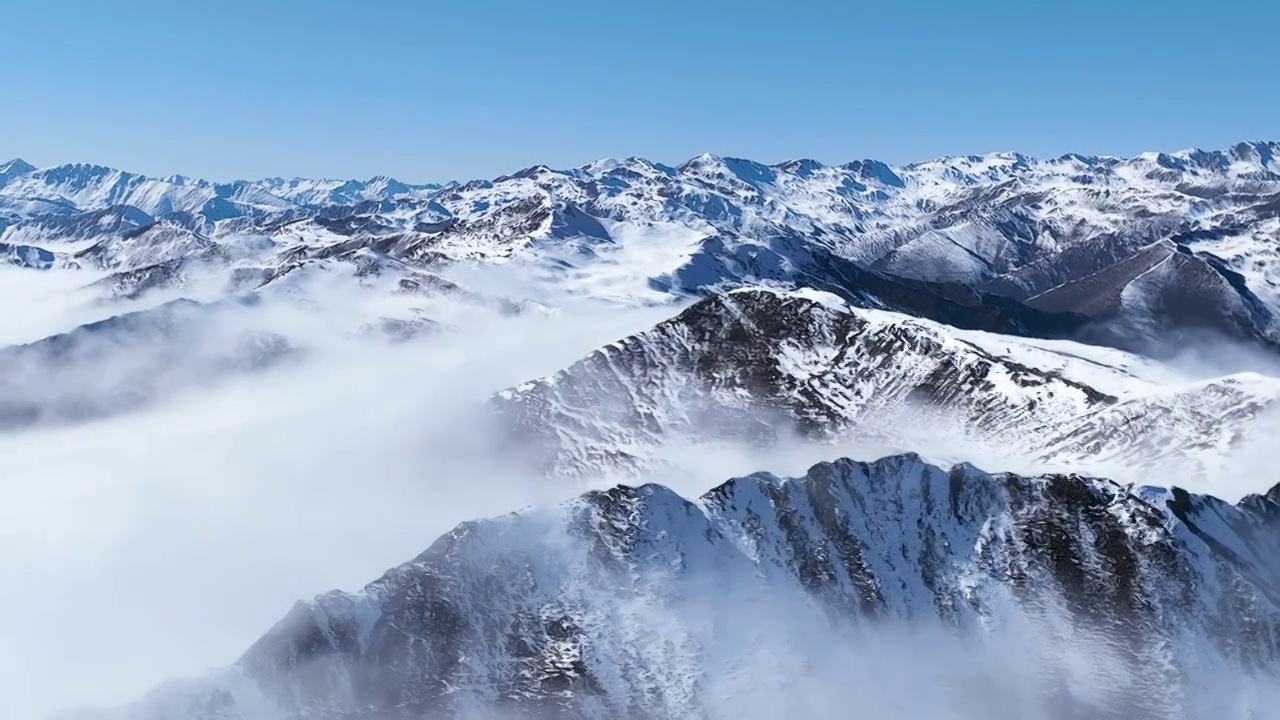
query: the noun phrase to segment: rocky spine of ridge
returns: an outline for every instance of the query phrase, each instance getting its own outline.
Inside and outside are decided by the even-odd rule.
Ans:
[[[1214,701],[1215,684],[1274,677],[1280,666],[1280,487],[1233,505],[1208,497],[1073,476],[991,475],[964,464],[946,471],[906,454],[867,464],[846,459],[818,465],[792,481],[762,473],[732,480],[691,502],[656,484],[591,492],[563,507],[462,524],[423,553],[354,594],[334,592],[298,605],[231,668],[206,678],[170,684],[112,718],[352,720],[433,717],[554,717],[577,718],[750,717],[764,706],[736,707],[725,698],[784,696],[790,712],[812,711],[802,678],[810,673],[865,694],[846,700],[870,702],[872,688],[846,667],[835,673],[820,663],[832,646],[858,650],[900,620],[962,640],[968,658],[946,668],[955,683],[930,686],[946,712],[963,717],[1179,718],[1260,717],[1273,710],[1259,694],[1253,707],[1225,707]],[[984,677],[977,667],[982,650],[1024,636],[1029,646],[995,677]],[[735,672],[774,653],[795,653],[818,665],[777,666],[736,686]],[[923,673],[926,658],[909,661]]]
[[[654,449],[676,438],[730,439],[764,443],[791,432],[817,440],[881,424],[887,416],[908,408],[992,437],[1019,434],[1026,428],[1081,415],[1116,402],[1116,398],[1058,374],[1022,365],[918,323],[876,322],[823,294],[744,290],[709,297],[656,327],[602,348],[552,376],[502,392],[490,401],[518,441],[533,451],[550,473],[580,478],[612,467],[643,471]]]

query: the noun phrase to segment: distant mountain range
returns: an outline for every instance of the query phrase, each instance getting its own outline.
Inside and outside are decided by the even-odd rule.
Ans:
[[[178,260],[209,259],[225,264],[245,261],[245,238],[251,238],[260,264],[313,262],[358,248],[429,268],[461,262],[507,262],[591,296],[649,302],[761,283],[828,290],[860,306],[893,309],[963,327],[1035,336],[1076,337],[1150,352],[1200,332],[1272,347],[1279,341],[1276,234],[1280,229],[1280,163],[1277,143],[1242,143],[1224,150],[1147,153],[1130,159],[1077,155],[1041,161],[1012,153],[946,158],[897,168],[870,160],[829,167],[807,159],[772,166],[703,154],[674,168],[640,159],[604,160],[565,172],[537,166],[498,179],[415,186],[384,178],[359,181],[268,180],[215,183],[181,177],[158,179],[82,163],[39,170],[17,159],[0,167],[0,256],[24,266],[73,265],[128,272]],[[151,281],[160,286],[177,282],[167,274]]]

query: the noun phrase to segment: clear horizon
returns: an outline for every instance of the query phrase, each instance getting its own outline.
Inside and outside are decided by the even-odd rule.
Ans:
[[[0,121],[0,158],[19,157],[40,167],[83,161],[161,177],[175,174],[221,181],[269,177],[358,178],[386,175],[414,184],[497,176],[536,164],[568,169],[605,157],[639,156],[671,165],[704,152],[774,163],[804,157],[831,164],[869,158],[899,165],[946,156],[1012,151],[1043,158],[1070,153],[1131,156],[1142,152],[1224,148],[1241,141],[1274,139],[1280,123],[1280,101],[1264,90],[1275,83],[1269,32],[1280,19],[1280,7],[1248,0],[1215,3],[1211,26],[1201,4],[1186,1],[1115,3],[1086,0],[1068,8],[1012,7],[990,0],[955,5],[914,0],[877,8],[801,0],[780,8],[771,3],[706,0],[693,6],[662,0],[636,7],[558,0],[535,7],[509,1],[430,8],[399,0],[368,7],[331,3],[229,1],[213,10],[151,0],[98,4],[54,0],[14,3],[0,11],[6,51],[23,65],[7,79],[12,108]]]

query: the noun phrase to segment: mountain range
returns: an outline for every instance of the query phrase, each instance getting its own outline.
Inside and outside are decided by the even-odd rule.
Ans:
[[[215,183],[181,177],[158,179],[82,163],[39,170],[17,159],[0,167],[0,238],[12,263],[37,266],[60,263],[129,273],[179,259],[208,258],[233,265],[254,254],[265,264],[314,261],[359,248],[429,268],[464,262],[513,262],[536,277],[567,285],[591,296],[649,302],[748,284],[801,286],[833,292],[860,306],[897,310],[962,327],[1045,337],[1076,337],[1155,352],[1153,340],[1203,331],[1270,347],[1277,341],[1275,255],[1263,240],[1276,234],[1280,204],[1280,164],[1275,143],[1241,143],[1225,150],[1148,153],[1130,159],[1071,155],[1042,161],[1011,153],[946,158],[897,168],[871,160],[830,167],[807,159],[772,165],[705,154],[673,167],[636,158],[600,161],[566,172],[537,166],[491,180],[416,186],[384,178],[359,181],[268,180]],[[175,282],[167,275],[153,281],[158,287]]]
[[[771,165],[704,154],[673,167],[637,158],[602,160],[568,171],[538,166],[494,179],[440,184],[293,179],[218,183],[178,176],[161,179],[85,164],[39,169],[18,159],[0,166],[0,262],[7,277],[50,281],[48,301],[69,311],[0,345],[0,432],[31,432],[56,424],[91,433],[92,423],[244,376],[291,372],[341,346],[447,342],[452,334],[497,332],[524,317],[571,324],[580,312],[607,317],[642,307],[667,316],[545,374],[477,399],[477,434],[574,500],[462,525],[358,593],[334,592],[300,604],[228,668],[165,685],[135,705],[85,716],[134,720],[384,720],[429,717],[837,717],[860,697],[891,717],[1202,717],[1224,707],[1241,718],[1274,713],[1280,598],[1280,491],[1262,485],[1235,504],[1211,494],[1241,476],[1242,456],[1270,459],[1280,343],[1280,143],[1248,142],[1221,150],[1039,160],[1008,152],[895,166],[869,160],[830,166],[806,159]],[[683,452],[713,459],[747,447],[752,458],[793,446],[822,463],[791,480],[760,471],[686,498],[652,480],[684,474]],[[908,687],[938,672],[936,701],[906,691],[880,696],[877,671]]]

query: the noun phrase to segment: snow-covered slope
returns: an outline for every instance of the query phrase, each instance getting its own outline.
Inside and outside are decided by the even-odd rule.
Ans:
[[[1280,379],[1247,373],[1163,389],[1099,409],[1067,421],[1033,430],[1042,444],[1042,459],[1061,467],[1127,467],[1133,477],[1161,477],[1176,471],[1182,483],[1221,476],[1232,451],[1252,439],[1259,439],[1271,433],[1271,426],[1258,423],[1261,414],[1280,400]]]
[[[803,477],[786,481],[765,473],[731,480],[692,502],[657,484],[592,492],[561,507],[462,524],[420,555],[355,593],[333,592],[297,606],[229,668],[200,679],[172,683],[123,711],[86,716],[151,720],[361,719],[427,717],[686,718],[847,717],[852,706],[876,716],[948,718],[1033,717],[1148,718],[1275,717],[1275,696],[1267,691],[1280,665],[1273,629],[1280,623],[1280,489],[1231,505],[1214,498],[1071,476],[990,475],[965,464],[946,471],[906,454],[868,464],[846,460],[816,465]]]
[[[676,296],[764,283],[829,290],[859,305],[897,310],[967,327],[1035,336],[1061,336],[1089,331],[1092,340],[1155,352],[1157,341],[1199,330],[1272,346],[1280,340],[1276,254],[1270,250],[1280,219],[1280,166],[1275,143],[1242,143],[1224,150],[1145,154],[1132,158],[1069,156],[1043,161],[1012,153],[946,158],[897,168],[870,160],[832,166],[805,159],[774,165],[703,155],[673,167],[636,158],[602,160],[566,172],[537,166],[500,178],[442,185],[410,185],[387,178],[358,181],[269,180],[216,183],[180,177],[158,179],[86,164],[40,169],[12,162],[0,182],[1,243],[81,250],[174,215],[194,234],[215,242],[251,234],[288,245],[369,247],[404,261],[427,265],[498,262],[573,292],[625,302],[665,302]],[[124,260],[128,271],[156,256],[178,254],[185,241],[175,238],[173,252],[158,250]]]
[[[432,337],[460,326],[477,338],[511,328],[484,323],[528,311],[613,317],[620,307],[650,306],[673,317],[563,366],[566,349],[528,375],[563,369],[491,397],[503,450],[532,461],[547,488],[564,477],[590,484],[619,469],[640,479],[671,470],[690,445],[716,464],[742,445],[834,458],[867,447],[916,451],[934,461],[977,460],[1022,472],[1023,478],[925,466],[915,457],[820,466],[794,483],[763,475],[734,481],[692,503],[654,485],[591,494],[565,507],[464,526],[360,594],[334,594],[302,606],[219,678],[170,687],[125,715],[170,720],[249,718],[412,718],[433,710],[605,717],[833,716],[882,689],[872,681],[826,696],[904,640],[866,645],[898,622],[1018,655],[993,687],[981,673],[946,705],[1039,718],[1046,703],[1126,717],[1203,717],[1214,688],[1275,672],[1276,490],[1233,506],[1208,498],[1041,473],[1079,472],[1142,484],[1213,483],[1232,473],[1242,446],[1272,466],[1268,412],[1280,397],[1280,380],[1262,373],[1188,374],[1162,363],[1166,354],[1203,348],[1268,364],[1280,343],[1280,144],[1244,143],[1224,150],[1039,160],[1012,153],[949,158],[899,167],[868,160],[834,166],[803,159],[774,165],[704,154],[673,167],[637,158],[603,160],[565,171],[538,166],[489,180],[418,186],[383,177],[365,181],[281,179],[219,183],[177,176],[160,179],[93,165],[0,165],[0,272],[56,280],[50,308],[14,303],[12,345],[0,348],[0,422],[6,431],[121,412],[201,384],[328,351],[328,343]],[[876,712],[945,718],[944,707],[922,705]],[[481,448],[490,427],[459,422]],[[974,657],[959,643],[947,672]],[[953,647],[939,638],[911,659]]]
[[[1280,380],[1255,374],[1196,384],[1140,357],[1069,343],[1039,346],[1012,337],[964,331],[892,313],[851,308],[834,296],[810,291],[739,290],[705,299],[669,321],[605,347],[555,375],[499,393],[491,404],[510,424],[513,439],[526,444],[552,474],[586,478],[618,468],[646,471],[675,443],[733,441],[767,445],[794,434],[827,443],[878,441],[897,448],[929,444],[946,459],[947,439],[961,438],[1055,467],[1128,468],[1135,473],[1150,470],[1152,465],[1191,467],[1218,458],[1256,424],[1261,411],[1280,398]]]

